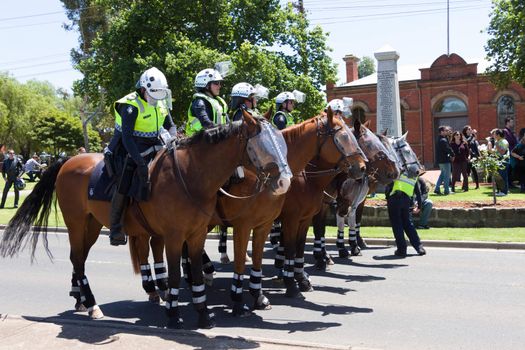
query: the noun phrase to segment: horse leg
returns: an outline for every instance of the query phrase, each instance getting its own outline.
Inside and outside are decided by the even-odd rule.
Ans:
[[[349,208],[348,220],[349,228],[349,244],[351,251],[351,255],[353,256],[357,256],[361,255],[360,248],[358,245],[357,241],[356,226],[356,208],[354,207],[350,207],[352,208]]]
[[[231,263],[227,253],[227,226],[220,225],[219,228],[219,242],[218,251],[220,254],[220,262],[223,264],[227,264]]]
[[[245,317],[251,315],[251,311],[243,301],[243,283],[245,267],[245,259],[249,238],[250,229],[242,227],[234,227],[234,232],[233,236],[234,244],[234,270],[230,295],[233,303],[232,314],[235,316]]]
[[[314,234],[314,238],[313,255],[316,261],[315,268],[319,270],[326,271],[327,269],[327,261],[325,258],[326,253],[324,245],[325,231],[325,226],[324,213],[322,209],[319,213],[314,216],[312,222]]]
[[[104,315],[100,308],[97,304],[85,273],[85,264],[90,248],[96,241],[100,232],[102,225],[95,220],[90,214],[83,220],[74,221],[70,216],[65,222],[68,228],[70,244],[70,259],[73,265],[72,288],[70,295],[74,296],[76,300],[75,309],[79,311],[87,310],[89,315],[93,319],[101,319]]]
[[[154,260],[154,267],[155,279],[154,277],[155,284],[158,289],[159,296],[162,300],[166,300],[167,296],[168,286],[168,277],[166,265],[164,261],[164,241],[163,237],[159,236],[152,236],[150,240],[150,246],[153,254]]]
[[[145,292],[148,294],[150,302],[158,303],[160,302],[160,298],[156,290],[152,275],[151,267],[148,261],[150,248],[149,243],[150,239],[149,236],[144,235],[140,235],[129,239],[130,250],[133,244],[140,264],[140,270],[142,282],[142,286]]]
[[[338,249],[339,257],[343,258],[347,258],[349,256],[349,252],[348,251],[344,245],[344,232],[345,218],[344,216],[340,216],[339,213],[336,213],[336,217],[338,230],[337,235],[336,245]]]
[[[313,291],[311,280],[304,270],[304,252],[309,223],[306,221],[301,224],[298,230],[298,238],[296,244],[296,253],[294,261],[294,277],[298,284],[301,292],[308,292]]]
[[[363,250],[363,249],[367,249],[368,247],[366,243],[360,234],[361,221],[363,213],[364,207],[364,200],[358,207],[356,213],[356,231],[357,243],[359,247]]]
[[[193,279],[192,280],[191,265],[191,261],[189,258],[188,251],[187,242],[184,242],[182,248],[182,255],[181,253],[182,258],[181,259],[183,276],[189,286],[191,286]]]
[[[285,296],[292,298],[304,298],[300,291],[294,278],[295,252],[298,228],[299,223],[292,219],[290,222],[283,222],[283,234],[281,237],[281,244],[284,243],[285,251],[284,250],[285,258],[284,263],[283,278],[286,289]]]
[[[194,234],[189,236],[189,238],[186,243],[188,248],[188,255],[191,262],[191,273],[193,280],[191,287],[192,291],[192,301],[195,309],[198,313],[198,328],[213,328],[215,324],[214,314],[209,311],[206,301],[206,294],[202,271],[203,267],[202,260],[204,249],[204,245],[207,232],[206,227],[203,227],[201,232],[194,232]]]
[[[208,286],[212,286],[213,282],[213,277],[215,273],[215,268],[208,255],[206,251],[204,250],[203,249],[202,255],[203,277],[204,281]]]
[[[167,327],[175,329],[183,329],[183,321],[180,315],[180,310],[178,305],[179,297],[179,290],[181,275],[181,267],[180,267],[183,242],[181,240],[175,238],[175,239],[165,239],[166,247],[166,255],[168,267],[168,290],[167,299],[165,304],[166,312],[168,319]]]
[[[270,242],[272,246],[273,249],[277,250],[278,246],[279,248],[279,244],[281,233],[281,223],[279,220],[275,220],[272,225],[270,233]]]
[[[269,301],[262,291],[262,264],[264,245],[267,238],[267,233],[271,223],[259,226],[253,230],[252,237],[252,266],[250,274],[250,280],[249,289],[250,293],[254,299],[254,309],[261,310],[267,310],[271,309],[271,305]]]

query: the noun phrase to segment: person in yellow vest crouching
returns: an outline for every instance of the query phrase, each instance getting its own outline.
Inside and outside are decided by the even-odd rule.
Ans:
[[[408,177],[406,173],[402,173],[400,177],[392,183],[386,186],[385,190],[387,201],[388,213],[396,243],[397,248],[394,254],[399,257],[406,257],[407,253],[407,244],[404,235],[405,232],[411,244],[419,255],[425,255],[426,252],[422,245],[419,237],[411,218],[410,212],[413,200],[413,197],[418,177],[412,178]]]
[[[159,69],[152,67],[144,72],[136,84],[136,91],[114,102],[115,126],[114,135],[104,153],[106,163],[111,168],[110,172],[118,179],[117,188],[112,196],[110,220],[110,245],[126,245],[127,238],[122,229],[123,225],[122,218],[129,196],[139,201],[147,200],[149,195],[149,183],[148,164],[162,147],[160,136],[162,127],[169,132],[172,136],[176,135],[176,127],[169,113],[171,105],[171,91],[169,90],[166,77]],[[140,181],[137,186],[132,186],[133,181]]]
[[[188,118],[185,131],[186,135],[190,136],[203,129],[211,128],[220,124],[225,124],[229,122],[227,114],[228,110],[226,102],[219,96],[223,78],[219,72],[211,68],[200,71],[196,76],[194,86],[196,92],[193,96],[193,99],[188,109]]]

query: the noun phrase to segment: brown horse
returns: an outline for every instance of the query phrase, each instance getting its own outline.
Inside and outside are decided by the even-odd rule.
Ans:
[[[361,252],[358,243],[360,237],[356,236],[356,231],[360,226],[350,228],[349,236],[350,252],[345,248],[344,239],[344,223],[342,217],[346,217],[353,201],[347,197],[360,194],[360,188],[351,187],[347,185],[353,180],[338,176],[330,186],[326,192],[327,196],[331,200],[325,200],[323,207],[313,220],[314,236],[314,257],[316,260],[316,269],[325,270],[327,263],[333,263],[330,256],[326,252],[324,244],[325,226],[325,218],[327,209],[332,201],[331,198],[336,198],[337,204],[338,234],[336,244],[338,249],[339,257],[345,258],[350,255],[357,255]],[[368,128],[369,122],[366,122],[364,125],[354,128],[355,135],[360,145],[368,159],[367,166],[367,181],[354,182],[356,187],[364,187],[365,194],[374,191],[378,184],[386,185],[390,183],[399,176],[399,169],[395,152],[386,136],[373,134]],[[362,212],[362,206],[356,210]],[[365,244],[363,240],[361,244]]]
[[[255,119],[245,112],[243,120],[203,131],[180,143],[176,150],[159,152],[149,169],[152,186],[150,199],[146,202],[132,203],[126,213],[124,229],[129,235],[147,237],[151,234],[162,237],[166,245],[169,293],[166,304],[169,327],[182,328],[178,304],[180,273],[180,259],[183,242],[187,242],[190,257],[194,262],[194,282],[192,286],[193,303],[199,315],[198,327],[212,327],[215,322],[206,305],[205,287],[202,281],[200,257],[204,246],[208,223],[216,205],[217,191],[230,176],[239,164],[249,164],[248,158],[258,161],[262,172],[272,167],[272,185],[277,195],[286,192],[288,186],[280,187],[283,182],[274,166],[279,156],[274,148],[256,149],[256,155],[251,154],[247,146],[251,142],[264,145],[260,138],[283,137],[267,127],[268,123],[265,119]],[[102,225],[109,226],[110,202],[88,200],[88,185],[91,174],[97,163],[102,160],[102,154],[83,154],[51,166],[14,216],[5,231],[0,247],[0,255],[13,256],[21,249],[28,238],[32,241],[33,256],[39,236],[43,235],[46,245],[46,251],[50,254],[47,245],[47,223],[55,191],[68,231],[71,248],[70,257],[74,269],[72,283],[74,296],[87,308],[91,317],[98,318],[103,316],[91,291],[85,272],[85,262],[90,249],[97,239]],[[30,235],[33,222],[38,226]]]

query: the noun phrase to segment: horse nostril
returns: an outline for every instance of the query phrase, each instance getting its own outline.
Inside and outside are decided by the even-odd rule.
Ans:
[[[366,170],[366,166],[362,166],[360,169],[363,174]]]

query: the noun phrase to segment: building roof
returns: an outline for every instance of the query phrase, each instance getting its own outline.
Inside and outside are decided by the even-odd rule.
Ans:
[[[420,69],[425,68],[430,68],[433,62],[427,63],[413,64],[402,65],[398,65],[398,82],[406,81],[421,80],[421,73]],[[351,82],[339,85],[336,87],[348,87],[368,85],[373,85],[377,84],[377,73],[373,73],[373,74]],[[490,63],[483,59],[475,59],[473,60],[465,60],[468,62],[474,63],[478,63],[477,70],[478,74],[484,73],[486,69]]]

